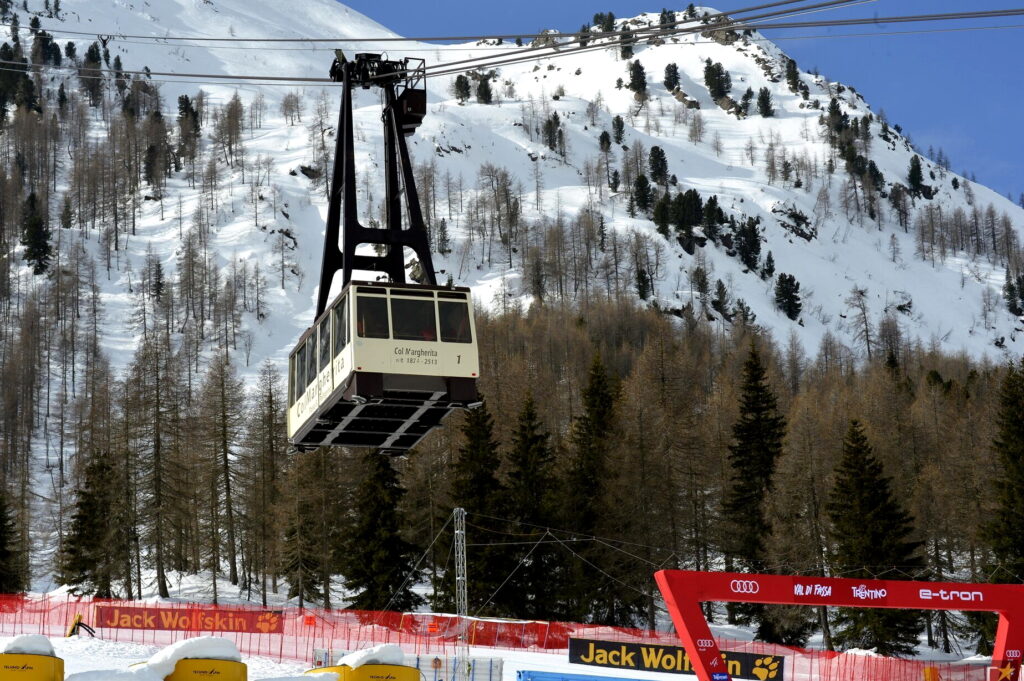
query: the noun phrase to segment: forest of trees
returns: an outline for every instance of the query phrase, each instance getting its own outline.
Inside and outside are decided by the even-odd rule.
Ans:
[[[136,598],[152,586],[166,597],[176,574],[205,574],[215,601],[224,585],[258,602],[281,590],[303,602],[338,608],[340,587],[359,608],[414,608],[420,601],[409,580],[429,583],[432,608],[452,607],[449,517],[455,505],[467,509],[472,539],[470,613],[654,626],[659,603],[651,573],[660,567],[724,568],[816,574],[1024,581],[1012,507],[1017,498],[991,493],[991,481],[1020,469],[1021,370],[943,353],[905,338],[896,317],[871,318],[859,288],[850,295],[855,349],[828,333],[817,349],[770,335],[710,267],[700,248],[727,248],[752,275],[773,282],[777,305],[794,321],[801,315],[800,283],[762,252],[761,221],[677,181],[665,150],[630,138],[629,127],[705,144],[701,113],[678,107],[670,131],[649,118],[653,103],[612,118],[610,133],[596,125],[601,97],[586,112],[600,152],[586,159],[568,144],[567,123],[547,100],[521,99],[522,133],[580,171],[591,200],[571,213],[545,193],[541,163],[530,178],[518,178],[493,159],[468,178],[441,170],[431,154],[414,168],[434,249],[451,257],[453,279],[478,263],[519,269],[534,306],[523,310],[508,290],[478,319],[485,407],[453,418],[406,459],[339,449],[291,455],[284,437],[284,381],[277,366],[267,361],[251,386],[239,379],[250,360],[253,327],[267,318],[267,289],[294,286],[302,276],[291,255],[296,245],[271,180],[274,159],[248,153],[245,136],[261,127],[267,107],[261,96],[210,103],[202,90],[168,108],[150,78],[130,76],[99,42],[78,53],[38,31],[24,47],[15,28],[0,57],[25,66],[0,78],[0,467],[0,591],[24,590],[31,574],[52,572],[78,593]],[[774,135],[749,139],[743,162],[766,169],[769,182],[817,194],[815,216],[790,215],[792,233],[809,240],[833,214],[833,192],[847,219],[880,222],[889,210],[900,227],[918,234],[918,257],[939,260],[959,251],[1005,265],[1007,305],[1024,305],[1020,250],[1009,218],[970,200],[971,210],[944,211],[927,196],[946,171],[921,163],[882,194],[884,178],[868,157],[872,140],[896,135],[872,115],[851,119],[836,102],[823,111],[817,137],[829,144],[829,157],[792,153]],[[800,642],[817,629],[841,646],[878,642],[877,627],[841,612],[804,615],[767,607],[710,614],[756,625],[764,639]],[[211,249],[211,232],[223,217],[225,184],[243,197],[275,255],[271,268],[239,260],[221,267]],[[280,104],[283,120],[309,129],[312,192],[326,192],[331,153],[328,99],[288,94]],[[169,273],[154,255],[134,270],[125,252],[147,204],[178,224],[176,268]],[[944,614],[900,619],[888,651],[903,653],[907,636],[924,629],[933,645],[948,649],[957,633],[990,642],[990,622]],[[844,490],[888,490],[861,502],[886,521],[899,551],[866,555],[842,528],[858,528],[843,511]],[[116,363],[105,349],[102,280],[124,277],[133,312],[122,332],[132,339]],[[658,230],[610,230],[601,206],[613,195],[637,217],[652,217]],[[187,184],[200,198],[190,216],[167,190],[169,177]],[[684,296],[671,308],[647,299],[669,277]],[[669,238],[695,256],[688,271],[669,269]],[[367,225],[381,218],[369,185],[360,188]],[[638,60],[629,65],[630,89],[646,93],[646,74]],[[709,63],[712,86],[728,93],[728,74]],[[475,85],[479,102],[495,98],[489,75]],[[470,78],[453,84],[460,102],[474,95]],[[42,69],[61,62],[78,76]],[[595,25],[615,25],[611,13],[595,16]],[[774,103],[758,98],[760,114],[769,116]],[[32,543],[40,535],[53,544],[41,552]],[[524,219],[526,205],[542,217]]]

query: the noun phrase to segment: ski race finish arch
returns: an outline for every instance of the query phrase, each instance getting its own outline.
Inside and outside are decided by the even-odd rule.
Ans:
[[[760,574],[664,570],[656,573],[655,577],[682,642],[700,681],[732,681],[700,605],[708,601],[819,606],[936,610],[989,611],[998,613],[999,621],[988,681],[1021,681],[1020,672],[1024,647],[1024,585],[958,583],[888,580],[859,580],[843,578],[807,577]]]

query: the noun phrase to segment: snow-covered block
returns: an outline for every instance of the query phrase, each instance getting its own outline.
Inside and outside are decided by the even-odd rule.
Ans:
[[[6,643],[3,649],[3,653],[35,655],[55,656],[55,651],[48,637],[38,634],[24,634],[15,637]]]
[[[246,665],[241,662],[241,656],[234,642],[221,637],[206,636],[187,639],[171,644],[152,656],[145,666],[152,675],[168,681],[187,681],[216,675],[220,681],[246,681],[247,675]]]
[[[19,635],[6,643],[0,656],[0,669],[3,679],[11,681],[64,681],[64,667],[62,658],[56,657],[53,646],[47,637],[37,634]]]
[[[403,665],[405,656],[401,648],[393,644],[383,644],[368,649],[355,651],[339,659],[337,663],[338,666],[347,666],[354,669],[367,664],[390,665]]]

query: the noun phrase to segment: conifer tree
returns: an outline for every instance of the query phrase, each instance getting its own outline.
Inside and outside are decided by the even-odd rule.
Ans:
[[[624,120],[620,115],[616,115],[612,121],[612,125],[613,131],[612,131],[614,142],[617,144],[622,144],[624,133]]]
[[[483,74],[480,79],[477,89],[476,94],[477,101],[482,104],[490,104],[494,100],[489,77]]]
[[[766,542],[770,539],[771,528],[766,511],[766,502],[774,487],[774,475],[778,459],[781,455],[786,426],[784,417],[778,413],[776,397],[768,382],[766,369],[757,348],[752,344],[741,375],[739,418],[732,428],[733,442],[729,446],[729,459],[732,471],[730,486],[726,490],[722,510],[725,523],[722,541],[728,561],[746,571],[761,572],[766,570]],[[743,620],[759,622],[758,638],[775,641],[780,637],[764,616],[765,606],[744,606],[731,609]]]
[[[84,468],[82,481],[72,513],[69,531],[64,541],[59,571],[61,583],[71,587],[73,593],[109,598],[114,596],[114,582],[117,571],[117,560],[120,554],[112,545],[124,539],[125,533],[118,531],[124,521],[113,484],[116,474],[109,455],[99,451],[91,455]]]
[[[455,79],[453,87],[454,95],[459,102],[465,102],[471,97],[471,87],[469,79],[466,75],[460,74]]]
[[[39,204],[35,191],[29,194],[23,206],[22,229],[22,243],[25,248],[24,258],[32,267],[33,273],[37,275],[45,273],[49,267],[52,250],[50,242],[50,230],[42,208]]]
[[[288,598],[298,598],[299,607],[303,607],[306,603],[320,601],[323,597],[319,576],[323,537],[319,534],[319,524],[316,519],[321,510],[314,496],[308,492],[315,488],[318,476],[316,460],[318,453],[309,453],[294,457],[286,476],[283,496],[284,500],[280,573],[288,583]]]
[[[642,96],[646,94],[647,87],[645,70],[639,59],[630,63],[629,70],[629,82],[627,87],[636,94]]]
[[[410,588],[415,582],[413,546],[401,536],[402,520],[399,510],[404,491],[401,487],[391,459],[368,449],[362,460],[364,471],[363,477],[354,494],[355,525],[348,539],[343,561],[346,586],[355,592],[348,607],[363,610],[389,610],[406,611],[415,609],[423,599]]]
[[[654,145],[650,150],[649,155],[649,165],[651,173],[651,178],[657,185],[666,185],[668,180],[668,162],[664,150],[659,146]]]
[[[1007,368],[1000,389],[995,417],[996,433],[991,446],[1002,469],[1002,475],[995,488],[997,506],[991,519],[984,527],[984,535],[1003,569],[998,571],[996,578],[1004,581],[1007,575],[1024,575],[1024,499],[1019,492],[1024,481],[1024,397],[1024,361],[1017,364],[1011,362]]]
[[[908,180],[909,188],[912,194],[919,196],[924,186],[924,180],[920,157],[915,154],[910,161],[908,172]]]
[[[665,67],[664,79],[663,83],[667,90],[672,91],[680,85],[680,77],[678,65],[675,63],[670,63]]]
[[[636,209],[644,213],[651,208],[652,198],[652,189],[649,181],[645,174],[639,174],[634,181],[633,193]]]
[[[863,427],[857,420],[852,420],[844,441],[842,458],[835,472],[835,482],[826,506],[834,546],[832,561],[834,570],[845,577],[871,579],[881,572],[895,568],[905,575],[925,566],[919,554],[921,543],[910,539],[913,532],[913,519],[901,506],[891,490],[891,479],[884,475],[882,464],[874,456]],[[839,608],[836,617],[833,639],[840,647],[873,649],[883,656],[913,655],[923,623],[921,614],[915,611],[862,608]]]
[[[775,304],[788,318],[795,321],[798,318],[802,308],[799,292],[800,286],[794,276],[786,273],[780,273],[777,279],[775,289]]]
[[[551,542],[549,534],[540,529],[555,526],[558,486],[554,471],[554,456],[547,432],[543,429],[533,397],[529,395],[524,402],[512,435],[511,446],[506,460],[508,465],[508,518],[518,522],[516,532],[533,532],[538,542],[547,542],[523,547],[514,558],[519,565],[495,600],[509,616],[552,620],[564,617],[560,589],[564,581],[567,553]]]
[[[6,489],[0,486],[0,593],[7,594],[21,593],[26,588],[26,579],[20,567],[18,544],[19,535],[11,507],[9,503]]]
[[[583,536],[598,536],[602,530],[601,521],[607,515],[605,511],[609,457],[616,428],[616,392],[599,355],[595,354],[582,397],[583,413],[572,425],[572,454],[566,479],[564,519],[563,527]],[[579,555],[571,561],[567,589],[569,616],[575,621],[588,621],[627,626],[634,622],[639,612],[639,604],[632,594],[623,592],[620,585],[594,569],[591,565],[603,565],[607,574],[611,567],[606,547],[592,543],[574,550]]]
[[[507,505],[504,488],[497,477],[500,460],[497,442],[494,435],[494,423],[486,401],[479,407],[467,412],[462,428],[463,441],[457,458],[452,465],[452,479],[451,498],[453,507],[463,507],[473,524],[478,527],[484,526],[500,532],[507,529],[503,522],[494,518],[506,518]],[[500,614],[491,597],[498,589],[514,566],[509,564],[507,547],[496,545],[478,547],[474,549],[472,587],[469,591],[469,605],[471,614]],[[454,574],[445,574],[446,588],[450,595],[454,593]],[[490,543],[496,535],[489,534],[477,538],[474,543]]]
[[[758,111],[762,117],[773,117],[775,112],[773,105],[772,96],[770,91],[767,87],[763,87],[758,91],[757,101]]]

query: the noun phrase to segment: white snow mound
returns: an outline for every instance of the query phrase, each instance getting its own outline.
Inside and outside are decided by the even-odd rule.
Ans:
[[[240,662],[241,656],[235,643],[225,638],[219,637],[208,636],[185,639],[172,644],[164,648],[149,659],[147,667],[163,678],[173,673],[175,667],[178,661],[184,659],[210,659]]]
[[[3,651],[4,653],[55,656],[55,652],[52,644],[46,636],[38,634],[24,634],[15,637],[5,644]]]
[[[392,644],[383,644],[375,647],[349,653],[338,660],[338,665],[344,665],[355,668],[368,664],[385,664],[400,665],[404,664],[405,654],[399,646]]]
[[[148,662],[131,667],[126,670],[100,670],[79,673],[67,676],[65,681],[162,681],[173,672],[178,661],[184,659],[210,659],[240,662],[241,656],[234,642],[224,638],[207,636],[185,639],[169,645],[152,656]]]

